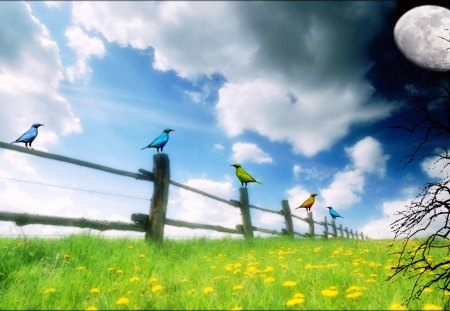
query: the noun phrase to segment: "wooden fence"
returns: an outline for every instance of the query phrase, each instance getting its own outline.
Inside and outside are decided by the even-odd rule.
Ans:
[[[252,238],[255,231],[277,235],[286,235],[292,238],[296,236],[307,237],[337,238],[368,239],[363,233],[343,228],[341,223],[338,228],[334,221],[328,221],[326,215],[322,221],[314,221],[312,212],[308,212],[306,218],[293,215],[287,200],[281,200],[281,209],[277,211],[250,204],[247,188],[239,188],[240,200],[227,200],[177,182],[170,179],[170,162],[167,154],[154,154],[153,172],[142,169],[137,173],[128,172],[64,156],[44,152],[6,143],[0,141],[0,148],[12,150],[32,155],[78,165],[110,173],[133,178],[140,180],[153,182],[154,187],[149,214],[132,213],[131,218],[133,223],[92,220],[81,218],[73,218],[37,215],[22,213],[0,212],[0,221],[13,221],[18,226],[33,224],[38,224],[87,228],[103,231],[110,230],[120,230],[145,232],[145,239],[159,244],[163,241],[165,225],[198,229],[205,229],[228,233],[241,234],[246,238]],[[169,192],[169,184],[201,195],[229,205],[233,208],[239,208],[242,216],[242,224],[238,224],[235,228],[227,228],[222,226],[194,223],[170,219],[166,215]],[[250,214],[250,208],[264,212],[276,214],[284,218],[285,227],[279,231],[252,226]],[[309,229],[307,233],[299,233],[294,229],[293,218],[308,223]],[[322,234],[316,234],[315,225],[323,226]]]

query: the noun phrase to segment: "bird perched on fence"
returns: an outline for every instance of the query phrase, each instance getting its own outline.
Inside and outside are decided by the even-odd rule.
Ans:
[[[313,205],[315,201],[315,196],[317,196],[318,195],[314,193],[312,194],[311,194],[309,198],[303,202],[300,206],[296,207],[296,209],[301,208],[306,208],[307,211],[310,212],[311,208]]]
[[[249,173],[244,170],[240,164],[236,163],[231,165],[232,167],[233,165],[236,169],[236,175],[241,182],[241,185],[245,187],[247,187],[247,183],[249,182],[253,182],[257,183],[262,184],[261,182],[254,179]]]
[[[326,207],[329,209],[329,212],[331,216],[333,219],[334,220],[338,217],[344,218],[340,215],[340,214],[335,211],[331,206]]]
[[[142,150],[148,148],[156,148],[159,155],[159,153],[160,148],[162,153],[164,147],[168,141],[169,139],[169,134],[171,131],[175,131],[172,129],[166,128],[162,133],[147,146],[143,148],[140,149]]]
[[[28,144],[32,150],[33,149],[31,145],[33,141],[34,141],[38,134],[38,129],[39,127],[44,125],[45,124],[35,123],[34,123],[29,130],[20,136],[19,138],[12,142],[10,144],[22,142],[23,143],[25,143],[25,145],[28,149]]]

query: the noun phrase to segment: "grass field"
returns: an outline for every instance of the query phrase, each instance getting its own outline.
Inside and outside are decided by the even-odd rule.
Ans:
[[[120,239],[106,239],[93,236],[82,235],[55,240],[29,238],[25,239],[0,239],[0,309],[45,309],[114,310],[155,309],[286,310],[391,310],[407,310],[401,304],[407,298],[414,280],[399,275],[390,281],[386,280],[396,259],[391,255],[397,245],[390,247],[391,241],[325,240],[318,239],[258,238],[250,240],[225,239],[217,240],[200,239],[184,240],[166,240],[162,248],[147,244],[142,240]],[[435,288],[430,288],[420,301],[415,300],[408,306],[408,310],[442,308],[449,295]],[[447,254],[432,254],[436,259]]]

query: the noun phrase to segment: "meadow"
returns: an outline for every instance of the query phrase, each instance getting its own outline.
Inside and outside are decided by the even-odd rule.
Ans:
[[[397,258],[391,254],[401,246],[388,240],[300,239],[293,240],[286,237],[257,238],[249,240],[200,238],[185,240],[165,240],[161,248],[141,240],[129,239],[107,239],[90,235],[79,235],[58,239],[20,238],[0,238],[0,309],[33,309],[122,310],[153,309],[188,310],[358,310],[428,310],[443,308],[443,302],[450,294],[436,288],[428,288],[420,300],[413,300],[407,308],[402,303],[406,301],[414,281],[407,276],[398,275],[393,280],[387,281]],[[431,254],[437,261],[448,254]]]

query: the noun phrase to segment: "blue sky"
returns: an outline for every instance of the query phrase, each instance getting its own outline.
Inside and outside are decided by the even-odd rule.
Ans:
[[[38,149],[134,172],[141,168],[151,170],[154,149],[140,150],[167,128],[174,129],[164,150],[171,159],[171,179],[229,199],[238,199],[240,185],[230,164],[237,162],[264,184],[249,184],[250,203],[279,211],[282,199],[288,199],[292,209],[313,193],[319,193],[313,213],[318,220],[329,214],[326,206],[331,205],[345,217],[338,222],[375,238],[392,236],[389,227],[393,215],[413,198],[422,184],[441,176],[436,170],[426,171],[421,158],[404,168],[405,156],[411,152],[410,135],[392,128],[408,109],[405,87],[424,81],[445,81],[449,75],[419,69],[405,59],[395,46],[392,32],[396,20],[414,5],[401,2],[349,2],[345,3],[305,2],[168,2],[5,2],[0,4],[0,76],[0,141],[13,141],[35,122],[45,123],[33,145]],[[148,212],[149,201],[73,191],[13,181],[18,178],[31,181],[145,198],[151,198],[153,185],[0,149],[0,208],[7,211],[128,221],[132,212]],[[233,227],[240,222],[239,212],[227,206],[171,187],[168,211],[169,218]],[[275,215],[253,212],[254,225],[281,230],[284,220]],[[21,229],[28,234],[62,234],[79,231],[68,228],[29,226]],[[213,232],[166,227],[167,236],[218,235]],[[1,234],[20,234],[20,229],[4,221],[0,227]],[[305,224],[295,222],[297,232],[306,231]],[[306,210],[296,210],[295,214],[304,217]]]

